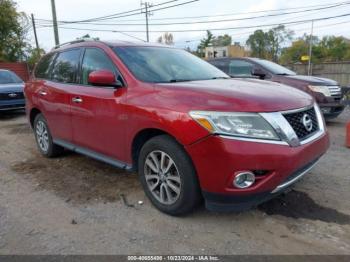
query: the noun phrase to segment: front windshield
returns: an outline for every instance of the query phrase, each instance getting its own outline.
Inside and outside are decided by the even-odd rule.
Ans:
[[[296,73],[282,66],[270,61],[261,59],[257,59],[256,62],[258,63],[269,71],[273,73],[273,74],[280,75],[296,75]]]
[[[18,83],[22,83],[23,81],[15,74],[11,72],[7,71],[0,71],[0,84],[7,84]]]
[[[145,82],[162,83],[177,82],[201,80],[205,80],[223,78],[230,78],[227,75],[215,67],[184,50],[164,47],[115,47],[114,51],[133,74],[138,79]]]

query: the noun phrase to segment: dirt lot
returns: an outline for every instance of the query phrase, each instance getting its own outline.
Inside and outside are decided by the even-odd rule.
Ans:
[[[123,171],[74,153],[67,153],[62,157],[54,159],[45,159],[38,154],[32,133],[27,124],[23,113],[14,113],[0,116],[0,254],[247,254],[350,254],[350,149],[344,148],[345,124],[350,118],[350,110],[346,110],[339,118],[327,124],[331,135],[331,148],[311,172],[287,194],[262,205],[258,209],[238,214],[223,214],[211,213],[201,207],[189,216],[181,218],[170,217],[157,211],[146,198],[135,174],[128,174]],[[143,204],[137,204],[141,200]]]

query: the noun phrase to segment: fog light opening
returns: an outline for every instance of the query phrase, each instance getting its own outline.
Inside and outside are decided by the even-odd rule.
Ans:
[[[233,181],[233,185],[238,188],[242,189],[247,188],[253,185],[255,181],[255,175],[251,172],[239,172],[235,177]]]
[[[322,113],[327,114],[331,112],[331,108],[323,107],[321,109]]]

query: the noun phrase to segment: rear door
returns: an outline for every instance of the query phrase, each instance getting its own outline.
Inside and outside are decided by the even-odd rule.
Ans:
[[[122,160],[124,156],[125,138],[125,126],[126,118],[124,112],[124,104],[126,97],[126,88],[122,87],[116,88],[104,86],[94,86],[89,84],[88,77],[91,72],[99,70],[109,70],[113,72],[118,80],[124,82],[118,70],[105,51],[99,48],[86,48],[82,60],[80,74],[80,85],[71,90],[72,126],[74,144],[115,159]]]
[[[72,141],[71,111],[70,108],[70,88],[76,84],[77,78],[77,71],[79,67],[80,53],[82,49],[76,48],[74,49],[66,50],[55,54],[54,60],[50,62],[51,58],[47,61],[44,61],[43,70],[46,71],[43,76],[46,76],[46,79],[39,79],[38,86],[36,93],[40,103],[40,108],[48,122],[52,135],[56,139],[60,139],[68,142]],[[53,63],[48,68],[45,63]],[[40,75],[40,67],[39,69],[39,77]]]

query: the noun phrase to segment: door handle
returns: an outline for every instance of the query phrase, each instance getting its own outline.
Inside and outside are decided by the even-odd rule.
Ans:
[[[79,97],[74,97],[73,99],[72,97],[72,102],[77,103],[82,103],[83,101],[83,99]]]
[[[39,93],[41,96],[46,96],[47,94],[47,92],[42,90],[40,90]]]

